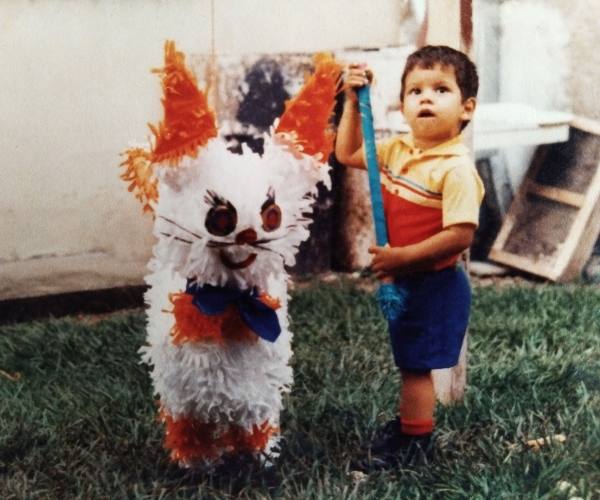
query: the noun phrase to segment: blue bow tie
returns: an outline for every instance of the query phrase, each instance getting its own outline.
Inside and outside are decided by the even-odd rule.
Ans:
[[[237,289],[222,287],[217,287],[207,284],[200,286],[188,279],[185,292],[193,296],[192,303],[201,313],[211,316],[223,314],[229,305],[235,305],[243,322],[257,335],[267,341],[274,342],[281,333],[281,329],[276,312],[271,308],[258,299],[257,289],[242,291]]]

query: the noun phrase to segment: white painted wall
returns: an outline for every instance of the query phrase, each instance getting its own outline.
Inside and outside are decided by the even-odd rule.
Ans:
[[[500,10],[500,25],[499,100],[503,102],[516,102],[531,105],[538,109],[567,111],[571,111],[571,102],[568,90],[568,80],[570,75],[568,43],[570,34],[566,18],[559,8],[553,5],[533,0],[510,0],[502,3]],[[513,146],[504,150],[513,191],[518,189],[527,171],[536,148],[532,146]]]
[[[159,80],[149,70],[162,64],[164,39],[174,39],[185,53],[201,54],[210,50],[210,0],[0,0],[0,150],[2,157],[0,196],[0,263],[40,257],[101,253],[122,261],[147,259],[152,243],[150,217],[141,217],[141,209],[118,176],[119,152],[126,148],[129,141],[148,137],[147,121],[156,122],[161,118]],[[400,24],[409,2],[398,0],[216,0],[215,42],[219,53],[237,54],[257,52],[301,52],[357,46],[384,46],[397,43],[401,39]]]
[[[499,99],[505,101],[527,102],[540,109],[564,110],[591,119],[600,120],[600,32],[599,28],[600,2],[593,0],[576,0],[568,2],[561,0],[505,0],[497,6],[500,14],[499,26],[500,38],[499,83]],[[513,189],[517,189],[528,167],[534,148],[514,147],[507,153]],[[497,0],[486,0],[491,4]]]

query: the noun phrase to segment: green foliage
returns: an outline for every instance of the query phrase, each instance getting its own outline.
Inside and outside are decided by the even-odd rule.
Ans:
[[[274,471],[234,471],[216,477],[182,471],[170,463],[161,443],[162,435],[146,366],[140,365],[137,351],[144,341],[144,313],[114,314],[96,323],[73,318],[0,327],[0,498],[315,498],[403,498],[484,499],[600,497],[600,290],[591,287],[475,288],[470,331],[469,385],[463,405],[437,408],[438,454],[436,461],[427,467],[372,475],[358,483],[349,474],[351,461],[381,423],[393,415],[399,384],[387,342],[386,327],[373,296],[348,284],[316,285],[294,292],[290,309],[294,344],[295,384],[281,419],[286,444]],[[523,441],[564,432],[567,442],[529,451]],[[5,374],[21,374],[16,382]]]

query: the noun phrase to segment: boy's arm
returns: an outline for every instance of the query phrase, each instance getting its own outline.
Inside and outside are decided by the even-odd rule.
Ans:
[[[345,91],[345,100],[342,114],[338,128],[335,149],[335,155],[338,161],[346,166],[363,169],[366,169],[366,164],[364,158],[362,144],[363,144],[360,116],[358,105],[358,101],[355,89],[369,83],[367,72],[364,65],[352,64],[348,66],[346,77],[344,81]]]
[[[428,269],[436,262],[452,255],[457,255],[471,246],[476,226],[469,223],[448,226],[438,233],[418,243],[401,247],[382,247],[374,246],[369,248],[369,253],[374,254],[371,266],[377,277],[381,279],[398,274]]]
[[[362,146],[362,130],[360,120],[360,115],[357,103],[351,100],[346,97],[340,122],[338,128],[335,149],[335,156],[339,162],[349,167],[365,169],[366,165],[364,160]]]

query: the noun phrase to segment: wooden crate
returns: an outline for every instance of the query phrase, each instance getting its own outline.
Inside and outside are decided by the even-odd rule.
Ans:
[[[582,118],[575,118],[571,124],[569,142],[539,147],[520,189],[512,203],[498,235],[489,254],[491,260],[555,281],[563,282],[578,278],[591,253],[600,232],[600,123]]]

